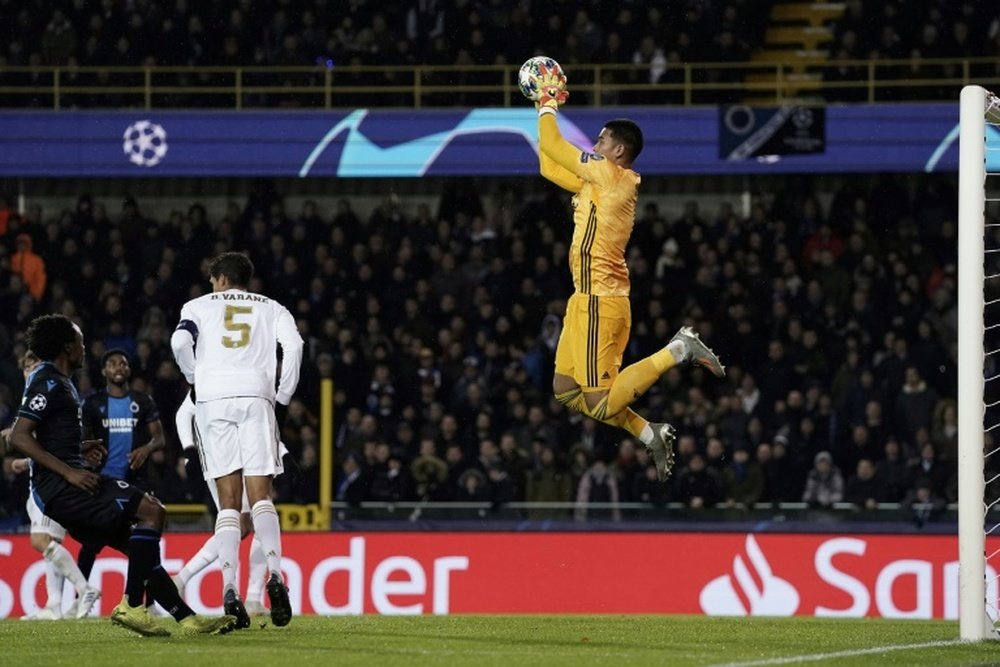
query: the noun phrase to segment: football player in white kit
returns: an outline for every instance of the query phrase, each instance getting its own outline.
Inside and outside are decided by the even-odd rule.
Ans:
[[[240,515],[244,485],[249,500],[254,531],[263,548],[269,574],[266,587],[271,606],[271,620],[277,626],[287,625],[292,615],[287,589],[281,575],[281,547],[279,519],[271,498],[272,478],[283,471],[279,448],[277,411],[283,414],[298,384],[303,344],[290,311],[266,296],[246,291],[253,274],[253,264],[245,254],[226,251],[210,261],[209,272],[213,292],[187,302],[181,310],[180,321],[170,340],[175,358],[191,387],[196,407],[196,424],[206,475],[216,481],[220,504],[215,529],[223,580],[225,613],[238,617],[238,627],[249,627],[249,618],[236,587],[236,570],[241,533]],[[277,378],[277,346],[282,350],[281,377]]]
[[[267,570],[267,565],[260,539],[254,533],[249,554],[250,558],[250,570],[246,595],[244,599],[245,609],[249,617],[261,616],[268,613],[262,602]],[[183,597],[185,587],[189,580],[218,559],[217,538],[213,535],[172,579]],[[184,452],[197,449],[195,427],[195,405],[189,394],[181,404],[176,412],[175,421],[178,439]],[[251,510],[245,489],[242,496],[241,519],[241,538],[245,538],[252,531]],[[216,481],[206,475],[206,483],[215,506],[219,508],[219,499]],[[288,449],[279,441],[279,453],[283,460]],[[202,461],[202,472],[206,472]]]

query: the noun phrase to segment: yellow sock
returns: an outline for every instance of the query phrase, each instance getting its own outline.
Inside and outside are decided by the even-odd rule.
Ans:
[[[678,361],[670,350],[666,346],[649,357],[653,362],[656,367],[659,374],[661,375],[672,367],[677,365]]]
[[[607,399],[606,412],[610,415],[616,414],[630,405],[648,390],[659,378],[665,371],[676,364],[676,360],[669,350],[664,348],[656,353],[623,369],[611,385]]]
[[[634,438],[639,438],[643,430],[647,426],[648,421],[639,415],[630,408],[626,408],[614,415],[604,420],[603,423],[622,428],[629,432]]]
[[[596,415],[606,413],[608,397],[604,397],[591,411],[587,406],[582,389],[579,387],[555,396],[556,400],[569,408],[609,425],[624,429],[634,437],[639,438],[642,431],[649,422],[629,408],[624,409],[609,417],[600,418]]]

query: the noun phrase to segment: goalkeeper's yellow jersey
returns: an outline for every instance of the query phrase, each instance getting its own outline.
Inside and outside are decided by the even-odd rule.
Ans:
[[[575,147],[561,136],[554,113],[546,113],[539,116],[539,154],[541,174],[549,180],[574,193],[572,203],[574,210],[574,231],[568,258],[576,292],[596,296],[628,296],[630,288],[629,274],[625,259],[625,249],[633,229],[640,176],[634,171],[618,166],[598,155]]]

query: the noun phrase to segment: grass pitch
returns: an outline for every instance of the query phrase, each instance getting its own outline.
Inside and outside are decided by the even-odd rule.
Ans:
[[[357,666],[469,665],[507,667],[526,665],[562,666],[605,665],[734,666],[802,664],[931,666],[1000,663],[1000,644],[990,642],[975,644],[957,642],[958,623],[931,621],[723,618],[690,616],[457,616],[428,616],[296,617],[287,628],[258,627],[222,636],[143,638],[111,624],[108,618],[51,622],[0,621],[0,664],[13,666],[32,665],[83,667],[91,665],[129,665],[183,667],[199,665],[253,667],[272,667],[318,665]],[[177,626],[169,619],[160,622],[172,629]]]

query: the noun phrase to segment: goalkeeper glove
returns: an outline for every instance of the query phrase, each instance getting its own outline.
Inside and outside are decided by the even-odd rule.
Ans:
[[[567,82],[565,74],[559,69],[549,70],[542,67],[537,81],[539,90],[538,98],[536,102],[536,109],[540,109],[543,107],[549,107],[556,109],[566,101],[569,95],[566,83]]]

